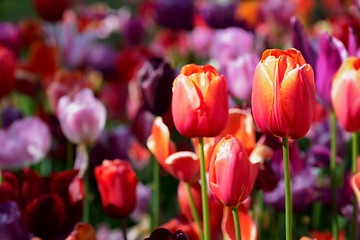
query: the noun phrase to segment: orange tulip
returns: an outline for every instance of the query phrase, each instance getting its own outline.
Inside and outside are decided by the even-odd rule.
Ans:
[[[179,133],[188,138],[197,137],[213,137],[219,134],[225,127],[228,120],[228,101],[226,81],[224,76],[220,76],[215,68],[209,65],[202,66],[198,66],[194,64],[184,65],[181,71],[173,83],[172,112],[175,126]]]
[[[154,155],[161,165],[165,165],[165,161],[169,156],[169,155],[175,152],[175,145],[170,139],[170,133],[168,128],[164,123],[161,117],[156,117],[153,124],[151,134],[147,141],[147,146],[150,151]]]
[[[232,135],[240,140],[249,156],[252,151],[255,147],[256,142],[255,129],[255,125],[251,113],[245,110],[237,109],[238,108],[233,108],[229,110],[229,119],[226,128],[222,131],[218,137],[218,139],[221,139],[228,134]]]
[[[256,225],[254,221],[243,206],[240,206],[238,211],[239,215],[240,227],[241,235],[241,239],[250,240],[256,240],[257,238],[257,229]],[[225,207],[224,210],[224,214],[222,222],[222,231],[226,240],[236,240],[234,222],[231,208]]]
[[[268,49],[263,53],[262,58],[256,67],[252,92],[252,110],[254,119],[257,125],[262,132],[268,135],[277,137],[298,139],[304,137],[308,131],[314,115],[316,99],[315,92],[314,75],[312,67],[306,63],[300,51],[293,49],[289,49],[285,51],[276,49]]]
[[[333,79],[332,87],[331,92],[331,97],[334,111],[339,121],[342,125],[346,131],[353,132],[360,130],[360,66],[360,58],[350,57],[342,64],[340,68],[335,75]]]
[[[194,152],[186,151],[175,152],[175,147],[174,143],[170,139],[170,135],[168,127],[163,122],[161,117],[157,117],[153,123],[152,132],[150,136],[147,141],[147,145],[149,149],[157,159],[161,166],[169,173],[176,178],[182,181],[189,182],[193,182],[199,179],[200,173],[200,169],[199,158]]]
[[[214,150],[210,164],[209,175],[209,182],[211,191],[216,198],[225,205],[231,207],[236,207],[246,199],[251,193],[257,174],[257,164],[252,164],[244,148],[239,140],[231,135],[226,135],[216,146]]]
[[[357,197],[359,207],[360,205],[360,172],[356,174],[351,178],[351,184],[356,197]]]

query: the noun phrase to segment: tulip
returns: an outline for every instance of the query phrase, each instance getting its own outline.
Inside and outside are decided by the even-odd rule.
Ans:
[[[360,205],[360,173],[358,173],[352,177],[351,180],[351,184],[356,197],[358,202],[359,207]]]
[[[0,99],[4,96],[8,94],[13,88],[15,84],[14,71],[15,73],[16,63],[16,59],[14,54],[11,50],[6,47],[0,46],[0,82],[1,86],[0,91]]]
[[[65,240],[96,240],[96,234],[92,226],[88,224],[84,223],[77,223],[74,229],[71,233]]]
[[[342,64],[340,68],[335,75],[333,81],[331,91],[331,98],[333,107],[337,118],[346,131],[351,132],[355,132],[360,130],[360,121],[357,121],[360,117],[360,58],[350,57]]]
[[[90,144],[94,142],[100,135],[105,126],[106,116],[106,111],[105,107],[102,102],[96,99],[90,89],[82,89],[72,100],[67,96],[61,97],[58,103],[57,108],[57,112],[61,126],[61,128],[66,137],[72,142],[76,144]]]
[[[256,142],[255,129],[255,125],[251,113],[245,110],[234,108],[229,109],[229,120],[225,128],[217,137],[220,141],[224,137],[229,134],[237,138],[243,145],[249,157],[255,146]]]
[[[240,224],[241,232],[241,239],[250,240],[256,240],[257,238],[257,229],[256,225],[254,221],[248,213],[244,206],[240,206],[238,210]],[[221,225],[225,240],[236,240],[235,233],[234,219],[231,213],[231,209],[229,208],[224,208],[224,214]]]
[[[31,235],[27,229],[26,229],[25,225],[21,216],[21,213],[16,202],[12,201],[7,201],[9,202],[1,203],[0,206],[0,238],[4,240],[14,240],[31,239]]]
[[[159,228],[157,229],[151,233],[151,235],[147,238],[144,239],[147,240],[156,240],[161,239],[178,240],[189,240],[188,236],[181,230],[176,231],[173,235],[168,229],[164,228]]]
[[[165,161],[163,166],[171,175],[180,180],[188,183],[197,181],[199,179],[200,175],[200,168],[199,159],[197,155],[193,152],[187,151],[180,151],[169,156]]]
[[[193,1],[189,0],[178,1],[176,0],[157,0],[155,4],[156,19],[158,24],[165,27],[175,30],[188,30],[192,29],[193,25],[194,5]]]
[[[192,64],[190,64],[183,67],[180,73],[174,81],[173,86],[172,111],[175,126],[180,133],[187,138],[198,137],[212,137],[217,135],[225,128],[228,118],[228,105],[229,107],[226,85],[226,81],[224,77],[219,75],[216,69],[209,65],[203,66],[199,66]]]
[[[68,0],[61,0],[57,1],[49,0],[33,0],[33,3],[38,14],[45,20],[51,22],[55,22],[61,20],[62,17],[64,12],[70,5],[70,1]]]
[[[317,93],[320,98],[322,103],[327,107],[330,108],[332,107],[331,100],[331,89],[333,78],[335,74],[340,67],[342,63],[344,57],[346,57],[347,53],[345,48],[341,41],[330,35],[326,33],[323,33],[320,38],[320,44],[319,55],[316,67],[316,87]]]
[[[171,87],[172,89],[172,83],[175,77],[174,71],[169,64],[160,58],[151,58],[144,63],[138,72],[137,78],[139,83],[142,95],[143,100],[146,108],[154,114],[159,116],[164,114],[170,106],[172,94]]]
[[[19,168],[35,164],[42,160],[46,155],[50,149],[51,141],[51,136],[50,131],[47,125],[39,119],[35,117],[30,117],[21,119],[14,122],[6,129],[0,130],[0,165],[5,168],[10,168],[12,169]]]
[[[258,166],[251,163],[245,149],[239,140],[227,134],[215,147],[210,164],[209,176],[210,188],[215,197],[226,206],[232,207],[236,207],[246,199],[250,195],[255,181]]]
[[[253,77],[257,63],[259,62],[259,57],[254,54],[246,53],[233,60],[230,60],[226,62],[224,75],[226,76],[228,89],[229,93],[234,97],[238,99],[246,101],[250,101],[251,97],[251,93],[253,82]]]
[[[54,173],[49,177],[41,177],[34,171],[30,169],[24,169],[23,172],[24,179],[20,188],[21,190],[21,197],[18,202],[19,206],[21,206],[23,218],[27,227],[31,232],[44,239],[53,239],[57,237],[60,237],[69,232],[74,226],[76,222],[80,221],[82,214],[82,198],[77,198],[77,200],[73,201],[75,196],[82,193],[77,192],[72,192],[69,187],[72,182],[76,179],[77,171],[72,170],[59,173]],[[84,190],[82,189],[77,189],[81,192]]]
[[[95,169],[95,175],[97,183],[101,197],[103,208],[106,215],[112,218],[120,219],[125,218],[134,210],[136,202],[136,188],[138,181],[137,177],[134,171],[129,163],[122,160],[117,159],[112,161],[108,160],[104,160],[101,166],[97,166]]]
[[[212,57],[219,61],[220,64],[226,64],[230,60],[235,59],[247,53],[251,53],[253,48],[254,40],[254,35],[251,33],[241,28],[230,27],[223,30],[218,30],[215,34],[212,45],[211,50],[211,57]],[[236,39],[241,39],[241,44],[238,44],[238,40],[237,42]]]
[[[254,83],[252,93],[252,109],[254,120],[261,131],[267,135],[285,138],[290,138],[299,139],[306,135],[310,127],[315,111],[315,106],[316,100],[315,93],[314,74],[311,66],[307,64],[299,51],[295,49],[284,50],[270,49],[264,52],[260,61],[255,70]]]
[[[208,4],[204,5],[207,6],[200,9],[200,13],[203,17],[207,24],[212,28],[217,29],[221,29],[229,27],[239,27],[243,25],[244,25],[244,23],[239,21],[235,18],[235,14],[237,5],[237,3],[233,2],[232,3],[222,4],[218,4],[214,3],[212,4]]]

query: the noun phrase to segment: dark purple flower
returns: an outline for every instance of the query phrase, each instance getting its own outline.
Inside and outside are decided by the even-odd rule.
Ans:
[[[194,6],[194,2],[191,0],[158,0],[155,4],[155,8],[157,19],[157,23],[162,26],[175,30],[191,30],[193,26]]]
[[[139,109],[139,110],[136,115],[135,119],[133,123],[132,130],[135,135],[140,143],[144,146],[146,146],[146,142],[151,133],[152,126],[154,121],[154,115],[150,112],[144,109]]]
[[[310,166],[319,167],[326,167],[330,165],[331,148],[324,146],[313,145],[307,154],[307,162]],[[336,159],[337,164],[341,164],[342,162],[342,160],[338,155]]]
[[[185,233],[181,230],[180,230],[173,234],[168,230],[164,228],[158,228],[151,233],[150,237],[143,239],[146,240],[189,240],[189,239]]]
[[[245,23],[238,21],[235,17],[235,12],[237,7],[237,3],[232,3],[223,5],[215,4],[210,4],[200,10],[201,15],[202,15],[209,26],[216,29],[220,29],[230,27],[244,27]]]
[[[126,21],[124,25],[123,32],[129,44],[134,46],[140,44],[145,34],[145,30],[144,25],[141,19],[133,17]]]
[[[103,44],[96,44],[90,51],[87,57],[87,65],[105,74],[112,73],[116,71],[115,60],[115,51],[110,46]]]
[[[315,72],[316,72],[315,66],[317,59],[317,53],[314,48],[311,44],[305,31],[303,26],[299,20],[295,17],[293,17],[289,20],[291,21],[292,29],[292,41],[293,47],[299,50],[300,50],[306,61],[307,62],[312,66]]]
[[[331,97],[331,89],[333,77],[341,65],[343,61],[346,57],[347,53],[345,48],[341,41],[332,36],[327,33],[323,33],[320,38],[320,45],[318,58],[316,64],[316,91],[321,103],[328,108],[332,108]]]
[[[290,142],[289,143],[289,155],[290,167],[290,171],[292,175],[293,176],[303,170],[304,166],[304,160],[302,159],[300,150],[296,142],[292,141]],[[275,149],[273,155],[272,164],[275,165],[275,169],[277,170],[280,177],[283,177],[283,168],[284,170],[283,161],[283,150],[284,149],[280,148],[276,150]]]
[[[168,63],[161,58],[151,58],[144,63],[138,72],[137,77],[141,91],[144,104],[147,109],[156,115],[163,115],[167,111],[170,106],[172,94],[172,84],[175,77],[175,73]]]
[[[15,121],[23,118],[23,116],[22,112],[18,109],[17,109],[10,107],[5,107],[7,108],[3,109],[1,117],[2,124],[2,128],[6,128],[8,127]]]
[[[0,204],[0,239],[3,240],[18,240],[31,239],[31,236],[29,232],[26,228],[16,202],[12,201],[9,201],[4,203]]]

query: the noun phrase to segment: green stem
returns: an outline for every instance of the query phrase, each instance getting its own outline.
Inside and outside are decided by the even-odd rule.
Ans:
[[[206,240],[210,240],[210,233],[209,214],[209,210],[207,192],[207,184],[205,172],[205,164],[204,151],[203,138],[199,137],[200,158],[201,181],[202,202],[203,212],[203,217],[204,235],[204,239]]]
[[[73,156],[74,158],[73,151],[73,146],[72,141],[71,143],[68,139],[67,142],[67,153],[66,166],[66,170],[70,170],[73,169]]]
[[[289,156],[289,147],[288,138],[283,138],[283,149],[284,169],[285,189],[285,215],[286,235],[286,240],[292,240],[292,203],[291,182],[290,177]]]
[[[354,176],[357,172],[357,168],[358,168],[357,164],[358,150],[358,136],[357,132],[354,132],[353,134],[352,149],[352,172]],[[357,239],[357,222],[358,208],[356,196],[354,196],[353,203],[353,220],[352,224],[353,224],[352,228],[353,230],[353,234],[352,239],[355,240]]]
[[[123,239],[126,240],[127,240],[127,228],[126,219],[124,218],[122,219],[121,220],[121,226],[123,234]]]
[[[234,223],[234,227],[236,236],[236,240],[241,240],[241,233],[239,217],[238,211],[238,207],[234,207],[233,209],[232,207],[232,211]]]
[[[336,137],[337,139],[336,120],[336,116],[334,112],[335,111],[332,111],[330,116],[331,132],[331,149],[330,170],[331,186],[332,194],[332,219],[331,223],[332,227],[332,233],[334,240],[338,240],[339,225],[338,221],[337,210],[337,187],[336,168],[337,146]]]
[[[151,224],[151,230],[154,230],[159,224],[159,220],[160,200],[160,174],[159,176],[160,167],[158,162],[154,156],[153,159],[153,187],[152,200],[153,208]]]
[[[190,183],[186,183],[186,186],[188,191],[190,207],[192,214],[193,217],[198,227],[199,231],[199,236],[200,240],[204,239],[203,238],[202,228],[201,225],[200,221],[195,205],[193,197],[191,193]]]
[[[88,178],[88,174],[86,173],[83,177],[83,182],[84,186],[85,196],[83,200],[83,222],[88,223],[89,223],[90,219],[89,212],[89,187]]]

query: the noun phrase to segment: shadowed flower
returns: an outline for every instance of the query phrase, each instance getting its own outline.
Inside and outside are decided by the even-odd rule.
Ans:
[[[47,125],[39,119],[35,117],[30,117],[15,121],[6,129],[0,130],[0,151],[0,165],[5,168],[19,168],[35,164],[43,159],[49,151],[51,143],[51,138],[50,131]]]

